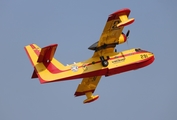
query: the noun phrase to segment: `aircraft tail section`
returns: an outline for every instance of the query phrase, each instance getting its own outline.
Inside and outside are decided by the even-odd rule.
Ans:
[[[53,59],[56,49],[58,45],[57,44],[54,44],[47,46],[41,49],[40,54],[39,54],[37,62],[40,62],[38,63],[43,62],[49,62]]]
[[[31,44],[24,47],[24,48],[30,60],[33,67],[34,67],[34,71],[33,71],[31,79],[32,78],[39,78],[39,79],[41,83],[45,83],[47,81],[43,80],[47,77],[45,76],[49,76],[49,72],[50,74],[52,73],[56,73],[61,71],[59,70],[62,66],[63,67],[65,66],[62,64],[54,58],[54,56],[56,49],[58,45],[56,44],[54,44],[41,48],[35,44]]]

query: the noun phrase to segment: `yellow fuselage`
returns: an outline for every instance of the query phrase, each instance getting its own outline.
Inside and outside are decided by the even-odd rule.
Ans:
[[[39,71],[39,75],[41,78],[41,83],[53,82],[58,81],[74,79],[83,78],[87,77],[100,76],[105,75],[103,76],[108,76],[124,72],[128,71],[133,70],[144,67],[150,64],[154,61],[154,54],[150,52],[144,50],[138,49],[129,49],[131,50],[127,50],[120,52],[115,52],[107,54],[104,55],[104,58],[108,60],[109,64],[107,67],[103,67],[101,63],[101,61],[99,57],[93,57],[85,61],[80,62],[71,64],[66,66],[62,66],[60,62],[53,58],[53,60],[47,65],[47,69],[36,70]],[[39,63],[40,67],[38,68],[45,68],[46,66],[45,64],[41,63]]]

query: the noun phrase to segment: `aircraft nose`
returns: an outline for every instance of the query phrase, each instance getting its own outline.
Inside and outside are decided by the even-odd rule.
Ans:
[[[154,56],[154,55],[151,51],[150,53],[149,51],[148,56]]]
[[[146,60],[150,59],[154,59],[154,54],[152,52],[144,50],[138,49],[134,50],[137,51],[143,52],[142,57],[144,59],[148,59]]]
[[[153,53],[151,52],[149,52],[148,55],[148,59],[149,59],[153,62],[155,59],[155,57]]]

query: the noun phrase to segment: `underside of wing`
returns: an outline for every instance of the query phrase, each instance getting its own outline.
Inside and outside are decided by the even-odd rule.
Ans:
[[[114,49],[116,45],[121,44],[125,42],[126,42],[127,37],[125,35],[122,31],[123,31],[124,26],[126,26],[134,22],[134,18],[129,19],[128,17],[130,13],[130,10],[126,8],[126,9],[119,10],[111,14],[110,14],[108,18],[105,26],[101,36],[98,42],[95,43],[88,48],[88,49],[96,51],[95,52],[93,56],[93,57],[98,56],[100,56],[105,53],[110,52],[114,52]],[[108,49],[110,50],[105,50]]]
[[[99,96],[98,95],[94,96],[93,94],[101,78],[101,76],[95,76],[93,77],[83,78],[82,82],[79,84],[77,89],[74,95],[77,97],[78,96],[86,95],[87,99],[83,101],[85,102],[83,103],[88,103],[96,100],[96,98],[97,100]]]

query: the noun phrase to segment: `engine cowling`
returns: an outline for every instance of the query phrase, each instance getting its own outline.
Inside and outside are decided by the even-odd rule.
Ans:
[[[119,44],[125,43],[127,40],[127,38],[125,34],[123,33],[122,33],[119,38],[118,43]]]
[[[125,34],[123,33],[122,33],[119,38],[115,43],[103,44],[108,47],[110,46],[113,46],[124,43],[127,41],[127,38]],[[96,50],[100,48],[96,47],[98,46],[98,41],[96,42],[89,47],[88,49],[92,50]],[[101,45],[100,49],[102,47]],[[104,46],[103,45],[103,47],[104,47]]]

